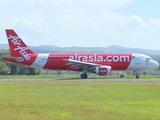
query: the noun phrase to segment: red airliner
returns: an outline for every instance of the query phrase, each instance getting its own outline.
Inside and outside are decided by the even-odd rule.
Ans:
[[[151,69],[158,68],[159,64],[155,61],[151,59],[151,57],[142,54],[124,53],[85,53],[87,54],[81,53],[82,54],[76,53],[78,54],[72,53],[54,53],[42,54],[36,53],[29,49],[19,36],[11,29],[6,29],[6,34],[7,36],[10,49],[10,55],[6,56],[3,56],[3,59],[17,64],[21,64],[27,66],[38,68],[53,70],[67,70],[78,71],[82,71],[81,78],[83,79],[87,78],[87,72],[94,73],[98,75],[110,75],[112,70],[131,70],[135,72],[136,74],[136,78],[138,79],[139,78],[138,71],[141,70]]]

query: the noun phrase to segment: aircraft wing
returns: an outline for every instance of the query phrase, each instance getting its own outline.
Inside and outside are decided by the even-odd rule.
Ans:
[[[96,64],[92,63],[79,61],[75,60],[67,59],[68,60],[64,60],[66,61],[66,65],[71,65],[76,67],[77,69],[82,68],[90,68],[102,66],[100,64]]]

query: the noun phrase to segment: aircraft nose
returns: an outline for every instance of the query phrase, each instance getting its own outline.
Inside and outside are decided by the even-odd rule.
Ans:
[[[153,61],[152,66],[154,68],[158,68],[159,67],[159,63],[155,61]]]

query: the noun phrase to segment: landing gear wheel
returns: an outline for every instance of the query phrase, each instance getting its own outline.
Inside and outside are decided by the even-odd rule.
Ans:
[[[85,79],[89,76],[87,74],[81,74],[81,79]]]
[[[136,79],[139,79],[139,75],[136,75]]]

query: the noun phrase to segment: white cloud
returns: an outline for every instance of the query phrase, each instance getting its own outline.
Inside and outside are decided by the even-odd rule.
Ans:
[[[26,4],[36,4],[36,0],[22,0],[22,2],[24,2]]]
[[[93,1],[89,0],[88,1],[84,0],[75,0],[77,1],[73,0],[18,0],[21,1],[26,4],[39,4],[45,6],[53,6],[51,5],[60,6],[65,6],[63,7],[67,6],[65,7],[72,6],[77,6],[75,7],[80,6],[81,8],[85,7],[86,8],[90,7],[88,8],[93,7],[97,7],[99,6],[100,8],[103,7],[107,9],[114,10],[112,9],[116,9],[120,7],[133,2],[133,0],[120,0],[122,1],[116,0],[91,0]]]
[[[31,46],[31,43],[35,45],[50,44],[58,46],[92,46],[96,46],[105,47],[114,44],[127,47],[143,47],[150,46],[151,41],[158,41],[160,37],[159,33],[160,31],[160,20],[156,19],[150,18],[148,23],[144,21],[142,17],[135,14],[133,14],[130,16],[126,16],[121,13],[113,11],[118,8],[122,7],[133,2],[133,0],[94,0],[90,1],[82,0],[15,0],[14,2],[10,2],[7,0],[7,2],[3,2],[0,6],[0,14],[4,11],[3,16],[0,16],[0,28],[1,26],[0,34],[3,35],[0,39],[5,39],[4,28],[12,28],[18,31]],[[154,47],[155,49],[159,49],[157,43]],[[11,4],[7,4],[8,1]],[[7,6],[6,8],[1,6]]]
[[[153,19],[149,18],[149,20],[151,24],[153,27],[158,29],[159,31],[160,29],[160,20],[158,19]]]

